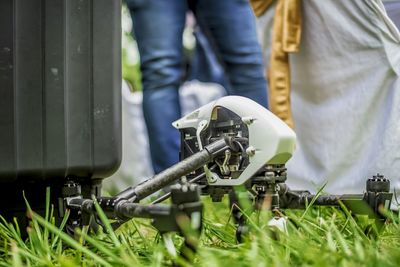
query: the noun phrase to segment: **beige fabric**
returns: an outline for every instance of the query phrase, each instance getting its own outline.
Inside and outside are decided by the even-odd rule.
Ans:
[[[273,32],[271,53],[269,65],[267,71],[267,75],[269,83],[269,104],[270,110],[284,121],[291,127],[293,127],[293,123],[291,111],[290,96],[290,70],[288,53],[296,52],[299,50],[301,35],[301,0],[276,0],[276,7],[273,24]],[[270,0],[251,0],[256,15],[261,15],[272,5],[274,1]]]

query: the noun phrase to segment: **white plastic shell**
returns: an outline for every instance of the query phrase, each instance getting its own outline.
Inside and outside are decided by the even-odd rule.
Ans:
[[[244,97],[236,96],[226,96],[201,107],[173,123],[173,126],[178,129],[193,128],[198,129],[201,122],[204,121],[210,122],[213,111],[216,107],[223,107],[230,110],[242,118],[242,121],[247,124],[249,132],[249,146],[248,150],[249,160],[249,164],[237,179],[218,179],[210,185],[215,186],[231,186],[240,185],[244,183],[253,176],[264,166],[268,164],[285,164],[291,157],[295,149],[296,137],[295,132],[276,116],[272,113],[254,101]]]

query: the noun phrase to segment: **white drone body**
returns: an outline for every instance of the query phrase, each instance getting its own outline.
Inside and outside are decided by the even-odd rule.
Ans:
[[[205,167],[207,178],[209,185],[216,186],[234,186],[243,184],[256,174],[263,167],[269,165],[284,165],[291,157],[295,149],[296,135],[293,130],[275,115],[257,103],[247,98],[238,96],[226,96],[199,108],[173,123],[173,126],[181,131],[185,136],[185,131],[189,131],[196,132],[196,137],[192,136],[192,139],[196,138],[196,149],[201,150],[205,144],[203,136],[206,132],[210,132],[214,121],[219,120],[219,124],[226,128],[230,126],[237,136],[241,138],[243,134],[248,140],[248,144],[245,149],[245,153],[248,158],[248,163],[243,171],[236,177],[223,177],[211,172]],[[218,119],[219,110],[222,110],[227,114],[236,118],[235,121],[243,125],[235,125],[225,114],[225,119]],[[239,130],[244,128],[245,131]]]

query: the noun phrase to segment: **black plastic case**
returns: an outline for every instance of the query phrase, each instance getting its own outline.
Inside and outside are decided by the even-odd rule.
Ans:
[[[41,181],[48,182],[57,182],[68,176],[80,177],[84,179],[101,179],[111,175],[119,166],[121,158],[121,73],[120,53],[121,5],[120,0],[0,0],[0,183]]]

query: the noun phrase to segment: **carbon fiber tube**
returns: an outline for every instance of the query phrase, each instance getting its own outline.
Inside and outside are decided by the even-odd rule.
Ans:
[[[283,202],[282,207],[287,208],[302,209],[306,207],[306,203],[310,204],[314,199],[313,206],[340,206],[340,202],[358,201],[362,201],[364,196],[363,194],[356,194],[334,195],[321,195],[317,196],[307,191],[286,191],[287,197],[280,198],[284,201]]]
[[[345,194],[343,195],[321,195],[316,198],[315,197],[314,205],[317,206],[340,206],[339,202],[343,202],[345,204],[350,201],[363,201],[365,195],[361,194]],[[312,203],[310,202],[314,199],[315,195],[310,195],[308,196],[302,200],[302,204],[306,205],[305,204],[307,198],[307,203]]]
[[[126,202],[127,203],[122,203],[116,207],[116,211],[115,212],[117,217],[124,220],[134,218],[154,218],[158,216],[167,216],[171,215],[171,206],[159,204],[155,205],[146,205],[134,203],[130,203]]]
[[[174,165],[149,179],[134,187],[130,187],[116,196],[119,199],[127,199],[131,202],[138,201],[167,186],[183,176],[198,169],[213,160],[218,155],[219,155],[229,148],[230,139],[221,139],[214,142],[207,146],[202,150]]]
[[[187,158],[175,165],[154,176],[150,179],[143,183],[138,185],[135,189],[135,194],[138,199],[142,199],[159,190],[170,184],[178,179],[183,176],[193,171],[198,169],[206,164],[211,161],[211,156],[207,150],[203,150]]]
[[[314,205],[317,206],[339,206],[339,200],[341,200],[341,196],[337,195],[319,196],[316,198],[315,199],[315,195],[310,195],[302,199],[301,204],[305,206],[306,203],[310,204],[314,198]]]

